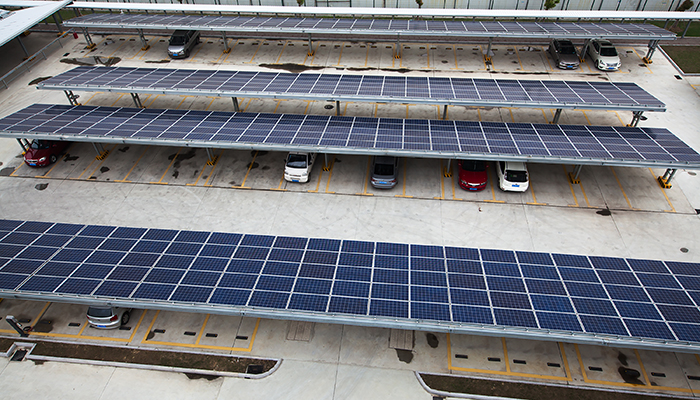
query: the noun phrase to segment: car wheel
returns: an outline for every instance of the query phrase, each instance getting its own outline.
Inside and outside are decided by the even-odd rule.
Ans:
[[[130,313],[127,311],[123,313],[121,319],[121,325],[124,325],[128,323],[130,319]]]
[[[57,158],[56,155],[52,154],[50,157],[50,163],[52,163],[52,164],[57,162]]]

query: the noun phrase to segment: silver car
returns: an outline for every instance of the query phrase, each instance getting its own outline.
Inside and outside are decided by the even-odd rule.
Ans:
[[[371,185],[376,188],[385,189],[391,189],[397,184],[398,164],[398,158],[390,156],[374,156],[371,171]]]
[[[87,315],[87,319],[90,326],[101,329],[116,329],[123,325],[127,324],[130,318],[130,309],[106,306],[92,306],[88,308]]]
[[[552,39],[548,50],[550,53],[557,67],[561,69],[577,69],[579,66],[579,57],[575,47],[571,41],[566,39]]]
[[[200,32],[193,30],[176,30],[169,40],[168,55],[172,58],[185,58],[189,57],[191,51],[194,46],[200,42]]]

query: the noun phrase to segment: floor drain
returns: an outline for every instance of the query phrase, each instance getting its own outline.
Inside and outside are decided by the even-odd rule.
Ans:
[[[70,327],[78,327],[82,324],[76,322],[72,322],[67,325]]]
[[[552,367],[559,368],[562,366],[558,363],[555,363],[549,362],[548,361],[547,366]]]
[[[493,362],[499,362],[502,360],[499,358],[494,357],[490,357],[489,356],[488,361]]]
[[[651,372],[651,375],[655,377],[666,377],[665,373]]]
[[[678,80],[682,80],[682,77],[679,75],[674,75],[674,77]]]
[[[687,248],[683,247],[679,249],[681,250],[680,251],[683,253],[687,253],[690,251]]]
[[[513,362],[515,364],[524,364],[522,365],[526,364],[526,361],[524,360],[518,360],[514,359]]]
[[[13,361],[22,361],[26,355],[28,351],[29,350],[24,349],[20,349],[16,351],[15,351],[10,360]]]
[[[594,371],[602,372],[604,370],[600,367],[598,367],[588,366],[589,370]]]
[[[124,331],[130,331],[132,328],[128,326],[121,326],[117,329]]]
[[[324,106],[324,110],[325,109],[329,110],[334,108],[334,106],[330,104],[328,104]]]
[[[18,321],[23,324],[30,323],[31,321],[31,319],[25,318],[20,318]]]
[[[246,373],[251,374],[259,374],[263,373],[264,370],[262,365],[255,364],[251,364],[247,366]]]
[[[248,336],[241,336],[237,335],[235,339],[238,340],[248,340]]]
[[[603,209],[596,211],[596,214],[606,216],[610,216],[611,214],[611,213],[610,209],[606,208],[607,209]]]
[[[206,333],[205,336],[209,338],[214,338],[218,337],[218,334],[214,333]]]
[[[186,331],[185,330],[184,335],[189,336],[194,336],[198,333],[191,331]]]
[[[163,329],[154,329],[153,332],[155,333],[164,334],[166,331]]]
[[[693,380],[700,381],[700,376],[696,376],[689,375],[686,377],[690,380]]]
[[[460,354],[455,354],[455,358],[462,359],[468,359],[468,355]]]
[[[696,214],[700,215],[700,209],[695,209]]]

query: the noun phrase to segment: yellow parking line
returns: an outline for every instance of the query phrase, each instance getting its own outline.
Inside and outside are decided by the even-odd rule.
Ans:
[[[150,44],[151,42],[155,40],[156,42],[160,40],[160,37],[155,37],[149,41],[148,42],[148,46],[149,48],[147,50],[143,51],[143,53],[141,56],[137,57],[141,60],[152,47]],[[135,56],[131,58],[135,58]],[[137,53],[138,55],[138,52]]]
[[[363,184],[363,192],[361,193],[357,193],[355,194],[362,195],[373,196],[373,194],[367,192],[368,185],[370,177],[371,162],[371,158],[369,155],[367,165],[365,177]]]
[[[574,199],[575,205],[575,207],[579,207],[579,203],[578,203],[576,195],[574,191],[573,186],[569,178],[568,173],[568,172],[565,165],[562,165],[563,168],[565,172],[565,175],[567,182],[569,185],[571,193]]]
[[[544,109],[540,109],[542,112],[546,123],[549,123],[549,119],[547,117],[546,113]]]
[[[533,202],[529,202],[525,204],[532,205],[547,205],[547,203],[541,203],[537,202],[536,196],[534,190],[533,183],[534,182],[530,181],[529,188],[529,190],[532,196],[533,200]]]
[[[83,104],[87,105],[97,94],[102,94],[102,92],[96,92],[92,94],[88,99],[88,100],[83,103]]]
[[[518,46],[514,46],[515,53],[522,71],[526,71],[526,70],[523,65],[519,56],[518,50],[517,47]]]
[[[668,189],[664,189],[656,178],[656,176],[651,168],[648,168],[658,186],[665,198],[667,202],[671,208],[671,210],[663,210],[666,212],[671,212],[675,213],[677,211],[676,210],[665,191]]]
[[[632,48],[633,51],[638,58],[643,62],[643,57],[639,55],[639,53],[635,50],[637,49]],[[653,72],[645,62],[644,65],[647,69],[649,72],[649,73],[653,74]]]
[[[207,168],[208,164],[211,160],[208,159],[199,174],[195,182],[193,183],[187,183],[186,186],[197,186],[198,182],[201,178],[204,172]],[[210,175],[205,182],[205,186],[211,176],[212,175]],[[216,163],[212,166],[212,172],[215,167]],[[216,157],[218,163],[218,158],[220,154],[219,152],[219,155],[215,156]]]
[[[326,188],[325,193],[332,194],[336,192],[330,191],[329,190],[331,181],[331,177],[332,175],[335,162],[335,157],[334,155],[332,159],[330,162],[328,173],[327,184]]]
[[[207,324],[210,317],[210,314],[207,314],[201,328],[197,338],[195,344],[199,344]]]
[[[581,111],[583,114],[586,120],[587,124],[587,125],[591,125],[590,119],[588,117],[585,111],[586,110],[581,110]]]
[[[236,46],[238,45],[239,41],[240,40],[236,40],[234,44],[230,47],[230,51],[222,61],[222,63],[226,62],[228,58],[232,55]]]
[[[117,47],[113,52],[109,54],[109,57],[112,57],[124,44],[128,43],[133,36],[127,36],[123,42],[118,46]]]
[[[455,44],[452,48],[453,50],[455,62],[455,68],[453,69],[459,70],[461,69],[458,64],[458,59],[456,51],[457,51],[457,47]]]
[[[547,62],[549,66],[549,71],[554,71],[554,70],[548,56],[547,57],[547,52],[544,46],[540,46],[542,50],[542,53],[541,53]]]
[[[254,155],[252,160],[249,165],[245,176],[242,183],[241,184],[238,188],[247,188],[245,185],[246,182],[250,172],[254,164],[256,158],[258,154],[258,151],[256,151]]]
[[[402,195],[397,195],[394,197],[410,198],[414,197],[412,196],[406,195],[406,179],[407,163],[405,157],[402,161],[404,166],[403,170],[402,189]]]
[[[494,182],[498,179],[493,176],[494,174],[490,173],[488,169],[487,170],[487,181],[490,187],[492,195],[492,200],[484,200],[485,202],[500,203],[505,203],[505,201],[500,200],[496,200],[495,191],[495,187]]]
[[[130,182],[127,179],[132,172],[139,163],[142,158],[146,153],[150,147],[151,146],[146,146],[146,147],[135,163],[131,168],[123,179],[119,180],[115,180],[115,182],[121,182],[119,183]]]
[[[15,176],[16,172],[20,170],[25,164],[25,163],[23,160],[20,165],[16,167],[13,171],[9,176]]]
[[[623,188],[619,179],[614,169],[615,168],[611,166],[609,167],[613,174],[618,184],[619,188],[620,188],[625,199],[630,209],[634,209],[634,207],[632,207],[631,203]]]
[[[340,63],[342,56],[344,45],[345,42],[341,42],[340,49],[340,51],[337,64],[334,66],[338,66],[342,65]]]
[[[459,184],[460,183],[454,184],[456,183],[454,182],[459,180],[459,172],[455,173],[454,172],[454,166],[451,172],[452,172],[452,178],[450,179],[452,188],[452,199],[455,200],[464,200],[461,198],[457,198],[456,195],[456,188]],[[459,170],[459,167],[456,168]]]
[[[149,182],[152,184],[169,184],[166,182],[162,182],[165,177],[165,176],[171,167],[175,162],[182,148],[178,149],[178,150],[168,166],[161,177],[159,181],[155,182]]]
[[[277,188],[273,188],[270,190],[283,191],[287,191],[287,189],[282,189],[282,184],[285,182],[284,177],[284,173],[281,178]]]
[[[51,302],[47,302],[36,317],[30,322],[30,327],[32,327],[32,328],[36,325],[52,303]]]
[[[129,339],[123,338],[119,338],[96,336],[87,335],[83,335],[83,333],[88,326],[88,322],[86,321],[81,329],[78,334],[67,334],[47,332],[29,332],[30,335],[35,336],[51,337],[64,338],[78,338],[92,340],[97,340],[128,343],[132,341],[145,316],[146,310],[143,309],[141,317],[136,325],[133,330],[131,335]]]
[[[278,64],[280,63],[280,60],[284,52],[289,41],[285,41],[285,42],[281,51],[275,63]]]
[[[508,354],[506,341],[505,337],[502,337],[502,344],[504,355],[504,360],[506,368],[506,373],[511,373],[511,371],[509,359]]]
[[[323,171],[323,169],[322,168],[319,174],[316,186],[314,190],[308,190],[309,193],[316,193],[318,192],[320,187],[320,183],[322,179]]]
[[[117,146],[117,144],[116,144],[112,146],[106,155],[102,158],[98,164],[92,171],[88,179],[92,176],[94,176],[95,173],[109,156]],[[80,179],[80,175],[79,177],[76,179]],[[83,174],[85,172],[84,170]]]
[[[110,105],[113,107],[115,106],[124,95],[123,93],[121,94],[117,97],[117,99]]]
[[[214,176],[214,172],[216,168],[218,165],[218,163],[222,157],[224,151],[222,150],[216,157],[215,161],[210,172],[208,177],[203,185],[205,187],[209,187],[213,186],[209,184],[209,182],[212,178]]]
[[[443,172],[443,161],[444,160],[440,159],[440,164],[439,169],[441,188],[441,196],[439,197],[434,197],[434,199],[443,200],[445,197],[444,192],[445,194],[445,187],[444,180],[445,178]]]
[[[244,63],[244,64],[251,63],[255,62],[253,61],[256,56],[258,51],[259,51],[263,44],[264,40],[261,40],[258,45],[258,46],[250,60],[251,61],[245,62]]]

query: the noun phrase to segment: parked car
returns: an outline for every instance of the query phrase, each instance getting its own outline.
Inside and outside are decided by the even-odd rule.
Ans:
[[[526,164],[521,162],[509,162],[499,161],[497,164],[497,172],[499,180],[499,185],[501,190],[506,191],[525,192],[529,186],[529,178]]]
[[[38,140],[36,139],[31,142],[24,155],[24,160],[27,165],[34,167],[43,167],[56,162],[58,160],[58,156],[67,148],[70,142],[62,141],[58,141]]]
[[[561,69],[575,69],[579,67],[579,58],[575,47],[571,41],[566,39],[552,39],[548,50],[550,53],[557,67]]]
[[[194,46],[200,42],[200,32],[195,30],[176,30],[169,39],[168,54],[171,58],[185,58],[189,57],[190,53]]]
[[[588,53],[597,68],[601,70],[610,71],[618,70],[621,65],[621,62],[617,51],[613,44],[610,41],[594,39],[589,42],[588,49]]]
[[[387,156],[374,156],[371,169],[371,185],[376,188],[385,189],[392,189],[397,183],[398,166],[399,160],[397,157]]]
[[[128,323],[130,316],[131,309],[106,306],[90,306],[87,311],[87,319],[90,326],[101,329],[114,329],[119,327]]]
[[[476,160],[461,160],[458,162],[459,168],[459,185],[462,189],[472,191],[479,191],[485,188],[488,180],[487,169],[487,162]]]
[[[311,171],[316,157],[316,153],[291,152],[287,156],[285,166],[284,179],[291,182],[295,182],[304,183],[308,182]]]

